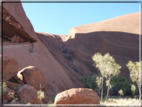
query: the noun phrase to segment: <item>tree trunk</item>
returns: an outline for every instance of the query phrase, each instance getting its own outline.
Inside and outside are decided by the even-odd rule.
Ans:
[[[141,90],[139,86],[139,103],[141,103]]]
[[[102,103],[103,101],[103,76],[102,78],[102,87],[101,98]]]
[[[100,85],[99,87],[99,96],[100,94]]]
[[[108,83],[107,95],[106,99],[108,99],[109,92],[110,86],[110,77]]]
[[[139,89],[139,105],[141,102],[141,89],[139,88],[141,88],[139,84],[137,84]]]

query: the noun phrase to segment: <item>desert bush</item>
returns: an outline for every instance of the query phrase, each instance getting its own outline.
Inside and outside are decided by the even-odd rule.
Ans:
[[[93,81],[92,80],[91,78],[87,77],[86,78],[85,76],[81,78],[81,82],[84,84],[84,88],[88,88],[95,89],[96,85],[97,84]]]
[[[136,86],[135,95],[138,95],[139,91],[138,93],[138,88],[136,82],[133,82],[129,79],[122,76],[115,76],[111,78],[110,83],[111,84],[110,89],[110,94],[108,95],[114,96],[119,95],[118,91],[121,89],[123,90],[124,96],[133,96],[133,94],[131,90],[131,85],[134,84]],[[81,78],[82,83],[84,84],[84,88],[90,88],[94,90],[98,93],[99,96],[100,94],[101,88],[101,84],[99,79],[101,76],[101,75],[99,72],[97,75],[93,75],[91,78],[87,77],[85,77]],[[106,83],[108,80],[104,78],[103,83],[104,90],[103,91],[104,95],[108,94],[107,93],[107,85]],[[89,85],[89,83],[91,84],[93,85]],[[99,88],[100,86],[100,90]]]
[[[142,61],[138,62],[135,62],[129,61],[127,65],[126,65],[130,71],[130,77],[133,82],[136,82],[139,90],[139,103],[141,100],[141,89],[142,81],[141,77],[142,73],[141,68],[142,70]],[[140,84],[141,84],[141,85],[140,86]]]
[[[121,88],[118,92],[120,95],[120,97],[124,95],[123,90]]]
[[[38,98],[41,102],[42,104],[42,100],[45,96],[44,97],[44,92],[42,91],[37,91],[37,96]]]
[[[94,65],[97,69],[98,67],[98,69],[100,72],[102,76],[102,80],[101,78],[102,82],[102,87],[101,98],[101,102],[103,98],[102,99],[103,95],[103,82],[104,78],[108,79],[106,83],[107,83],[107,99],[109,94],[110,89],[110,85],[112,86],[110,83],[110,81],[112,77],[120,74],[120,72],[121,66],[116,63],[115,59],[111,56],[109,55],[111,54],[107,53],[103,56],[101,53],[96,53],[98,54],[94,54],[94,57],[93,55],[92,59],[94,62],[93,66]]]
[[[2,91],[5,92],[7,91],[7,86],[5,82],[2,83],[2,81],[0,84],[3,84],[1,85],[2,87]]]
[[[16,76],[9,80],[11,82],[19,84],[18,83],[18,77]]]
[[[16,93],[21,87],[17,86],[14,86],[13,89]]]
[[[84,84],[84,88],[89,88],[95,90],[98,94],[99,95],[100,95],[101,87],[102,87],[101,84],[102,80],[101,82],[101,74],[99,73],[95,75],[93,75],[90,79],[89,77],[85,77],[85,76],[81,78],[81,82]],[[103,80],[103,86],[105,90],[107,87],[106,88],[105,83],[106,79]],[[103,90],[104,92],[106,91],[104,90]]]
[[[16,94],[15,96],[13,92],[9,93],[8,92],[8,96],[12,98],[12,100],[13,98],[12,103],[16,103],[18,100],[18,98]]]
[[[18,99],[16,94],[15,96],[13,92],[9,92],[8,95],[10,97],[13,99],[13,102],[16,102]],[[3,82],[2,85],[2,90],[3,94],[5,92],[7,92],[7,86],[5,82]],[[0,82],[0,84],[1,84],[1,83]]]
[[[99,89],[99,96],[100,94],[100,93],[102,86],[101,87],[102,81],[102,77],[100,76],[101,77],[97,77],[96,80],[97,85]]]
[[[118,92],[121,88],[123,91],[125,96],[128,96],[132,94],[131,91],[131,87],[132,81],[122,76],[116,77],[118,76],[114,76],[114,78],[113,76],[110,83],[113,84],[112,90],[111,93],[113,95],[118,95],[119,94]]]
[[[133,97],[135,96],[136,87],[133,83],[131,86],[131,89]]]

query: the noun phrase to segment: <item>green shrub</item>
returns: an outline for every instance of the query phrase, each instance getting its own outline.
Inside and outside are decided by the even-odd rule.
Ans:
[[[123,91],[125,96],[129,96],[132,95],[131,88],[131,84],[132,84],[134,83],[130,80],[122,76],[118,77],[115,76],[114,78],[113,76],[110,83],[113,85],[111,93],[113,95],[118,95],[119,93],[118,92],[121,88]]]
[[[8,96],[12,98],[15,103],[18,99],[16,95],[14,95],[14,92],[10,92],[9,91]],[[5,92],[7,92],[7,86],[5,82],[3,82],[2,87],[3,94]]]
[[[131,89],[133,97],[135,96],[136,87],[133,83],[131,86]]]
[[[96,85],[97,84],[93,81],[92,80],[91,78],[87,77],[83,77],[82,76],[81,81],[84,85],[84,88],[88,88],[95,89]]]
[[[34,52],[33,49],[29,49],[29,52],[32,53]]]
[[[7,86],[5,82],[3,82],[2,85],[2,91],[5,92],[7,91]]]
[[[121,89],[117,92],[120,94],[120,98],[122,94],[123,97],[124,94],[122,89]]]
[[[18,77],[16,76],[9,80],[11,82],[19,84],[18,83]]]
[[[44,92],[42,91],[37,91],[37,95],[38,99],[42,102],[41,103],[43,102],[41,101],[45,96],[44,97]]]
[[[14,86],[13,89],[16,93],[21,87],[19,86]]]
[[[138,95],[139,93],[138,88],[136,82],[133,82],[129,79],[122,76],[115,76],[111,78],[110,82],[111,86],[110,93],[111,97],[112,95],[114,96],[119,95],[118,91],[121,89],[122,89],[124,96],[132,96],[133,94],[131,89],[131,85],[134,84],[136,86],[135,95]],[[99,91],[100,92],[98,85],[99,85],[99,81],[97,81],[97,78],[101,77],[100,74],[100,73],[96,75],[93,75],[90,79],[89,77],[85,77],[81,78],[82,83],[84,84],[84,88],[90,88],[94,90],[99,94],[97,95],[100,95]],[[107,87],[106,80],[104,77],[104,84],[103,82],[104,90],[104,95],[106,95],[107,91]]]
[[[85,77],[85,76],[81,78],[81,82],[84,84],[84,88],[90,88],[94,90],[99,94],[97,95],[100,95],[100,91],[99,86],[100,88],[102,87],[97,85],[101,85],[101,84],[98,78],[102,76],[101,75],[99,72],[97,75],[93,75],[90,79],[89,77]],[[105,87],[106,89],[105,84],[102,84],[104,85],[104,89]],[[104,83],[106,79],[104,77]]]

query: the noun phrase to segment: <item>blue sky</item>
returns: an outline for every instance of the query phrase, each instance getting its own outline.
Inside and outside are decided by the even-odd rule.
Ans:
[[[139,12],[139,3],[22,3],[24,9],[27,16],[31,22],[36,32],[40,32],[56,34],[62,35],[66,35],[68,34],[70,29],[76,26],[92,23],[98,22],[112,18],[123,15],[132,13]]]

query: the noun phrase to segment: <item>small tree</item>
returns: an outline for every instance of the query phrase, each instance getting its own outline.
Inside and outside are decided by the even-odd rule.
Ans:
[[[7,91],[7,86],[5,82],[3,82],[2,85],[2,91],[5,92]]]
[[[7,94],[9,95],[7,96],[12,98],[14,103],[18,100],[17,96],[15,95],[14,97],[14,92],[10,92]],[[3,93],[7,92],[8,90],[7,91],[7,86],[5,82],[3,82],[2,85],[2,89]],[[1,83],[0,82],[0,84],[1,84]]]
[[[141,69],[142,71],[142,61],[138,62],[135,62],[129,61],[127,65],[126,65],[130,71],[130,77],[132,81],[137,83],[139,91],[139,101],[141,101],[141,89],[140,84],[142,84],[141,73],[142,73]]]
[[[109,91],[110,87],[110,81],[112,77],[119,74],[120,72],[120,70],[121,66],[120,66],[116,63],[114,58],[113,57],[108,54],[110,53],[108,53],[103,56],[101,55],[103,54],[98,53],[96,54],[92,57],[92,58],[94,62],[94,65],[100,70],[102,77],[102,92],[101,99],[102,101],[103,93],[103,81],[104,77],[107,78],[108,76],[108,83],[107,98],[108,98]]]
[[[92,59],[94,62],[93,66],[96,66],[99,70],[101,72],[102,78],[102,88],[101,97],[101,101],[103,101],[103,80],[106,74],[106,70],[105,72],[106,66],[105,68],[106,61],[105,61],[103,56],[101,55],[103,54],[98,53],[96,54],[92,57]]]
[[[124,94],[122,89],[121,89],[117,92],[120,94],[120,99],[122,94],[123,96]]]
[[[113,85],[114,84],[110,84],[112,83],[108,80],[105,81],[106,83],[107,88],[109,85],[109,90],[112,89]],[[107,93],[108,95],[110,94],[108,93]],[[107,97],[108,99],[108,96]]]
[[[131,90],[134,97],[135,95],[136,87],[133,83],[131,86]]]
[[[100,96],[100,91],[102,87],[101,88],[102,81],[102,77],[97,77],[96,80],[96,82],[99,88],[99,94]]]
[[[96,75],[93,75],[91,79],[94,81],[96,87],[97,86],[99,89],[98,90],[99,96],[100,94],[101,87],[102,81],[102,77],[100,73]],[[97,91],[97,88],[96,89]]]
[[[38,98],[41,102],[42,105],[42,99],[44,99],[45,95],[44,97],[44,92],[40,90],[41,91],[37,91],[37,94]]]
[[[108,54],[110,53],[108,53],[104,55],[105,60],[107,61],[105,67],[106,65],[106,77],[108,77],[108,81],[107,86],[108,86],[107,93],[107,97],[105,98],[108,98],[110,87],[110,81],[113,76],[116,76],[120,74],[120,72],[121,66],[116,63],[114,58],[113,57]]]

